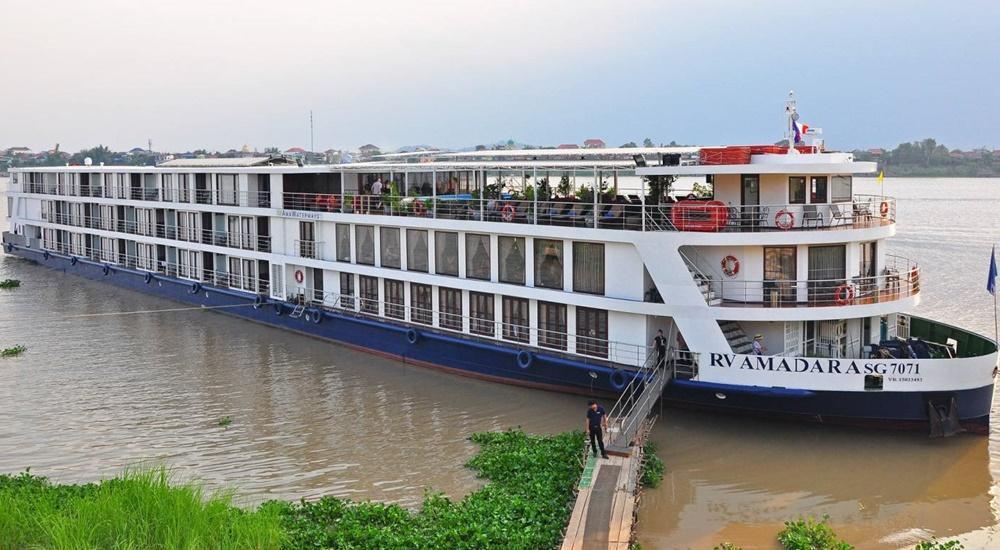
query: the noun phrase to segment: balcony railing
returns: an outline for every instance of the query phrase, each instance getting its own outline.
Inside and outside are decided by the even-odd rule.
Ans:
[[[887,255],[887,264],[879,275],[805,280],[771,280],[759,281],[727,280],[723,278],[715,278],[708,280],[710,291],[705,293],[710,305],[722,307],[812,307],[865,305],[896,301],[916,295],[920,292],[920,269],[917,264],[904,258]]]
[[[198,229],[163,224],[145,223],[134,221],[68,214],[48,214],[43,211],[42,219],[38,220],[61,225],[86,228],[190,242],[262,252],[271,252],[271,237],[247,233]]]
[[[53,184],[25,183],[18,188],[11,191],[69,197],[86,197],[188,204],[196,204],[266,208],[271,208],[270,191],[251,191],[247,192],[223,190],[191,189],[182,189],[175,187],[143,187],[139,188],[98,185],[80,186],[73,188]]]
[[[465,195],[441,195],[434,197],[407,197],[337,194],[296,193],[283,193],[284,208],[288,210],[431,218],[649,231],[753,232],[859,228],[874,227],[895,223],[897,206],[894,198],[863,195],[854,196],[852,200],[839,203],[732,206],[716,201],[684,200],[674,203],[654,205],[642,204],[637,198],[617,197],[615,202],[596,203],[571,199],[557,199],[540,201],[507,199],[480,199]]]
[[[301,258],[321,259],[321,253],[323,242],[319,241],[295,239],[294,243],[296,252]]]

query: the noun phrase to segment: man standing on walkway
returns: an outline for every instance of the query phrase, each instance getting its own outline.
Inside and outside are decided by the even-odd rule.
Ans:
[[[602,458],[606,459],[609,458],[605,450],[603,439],[603,430],[607,429],[607,420],[604,408],[598,405],[596,401],[590,401],[588,407],[587,416],[586,431],[589,439],[593,454],[596,456],[599,447]]]
[[[660,329],[654,339],[654,345],[657,357],[656,362],[656,367],[660,367],[664,364],[666,353],[666,339],[662,330]]]

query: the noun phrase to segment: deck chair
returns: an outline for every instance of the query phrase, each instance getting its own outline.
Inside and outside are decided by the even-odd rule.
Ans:
[[[811,226],[816,227],[822,227],[825,221],[818,211],[816,205],[803,205],[803,226],[807,227]]]
[[[854,220],[853,211],[842,210],[838,204],[831,204],[831,212],[832,216],[831,221],[831,225],[853,224]]]

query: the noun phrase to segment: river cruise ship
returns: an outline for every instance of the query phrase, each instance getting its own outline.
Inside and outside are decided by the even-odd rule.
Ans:
[[[9,231],[3,234],[4,251],[60,271],[327,339],[407,363],[491,380],[590,395],[615,395],[654,366],[669,365],[671,379],[662,393],[667,403],[736,413],[790,416],[819,422],[869,424],[950,432],[987,430],[998,353],[994,341],[944,323],[905,314],[921,300],[921,269],[915,262],[894,255],[887,241],[896,231],[896,203],[892,197],[855,194],[852,176],[873,173],[876,165],[816,146],[767,146],[433,152],[392,155],[352,164],[303,166],[283,157],[175,160],[153,167],[76,166],[14,169],[8,192]],[[653,344],[662,330],[662,348]]]

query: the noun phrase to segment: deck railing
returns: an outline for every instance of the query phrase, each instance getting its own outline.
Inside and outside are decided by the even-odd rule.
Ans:
[[[271,237],[242,232],[222,231],[202,229],[173,225],[154,223],[146,223],[130,220],[69,214],[47,214],[43,212],[41,219],[33,220],[61,225],[124,233],[128,234],[161,238],[263,252],[271,252]]]
[[[58,197],[68,197],[99,198],[185,204],[196,204],[264,208],[271,208],[271,191],[233,191],[222,189],[183,189],[176,187],[139,187],[107,185],[74,186],[38,183],[23,183],[16,188],[12,186],[11,191],[47,195]]]
[[[830,278],[803,280],[767,280],[763,281],[731,280],[723,277],[710,279],[710,287],[714,298],[720,298],[709,304],[721,307],[808,307],[863,305],[896,301],[916,295],[920,290],[920,268],[916,263],[902,257],[886,255],[886,263],[881,274],[872,276],[859,275],[848,278]]]
[[[522,200],[510,198],[480,199],[467,195],[440,195],[433,197],[411,197],[285,192],[282,197],[285,210],[483,221],[543,225],[553,225],[647,231],[750,232],[874,227],[895,223],[896,205],[894,198],[865,195],[858,195],[847,201],[821,204],[803,204],[732,206],[713,201],[680,201],[675,203],[652,205],[619,196],[615,202],[596,203],[572,199]]]

